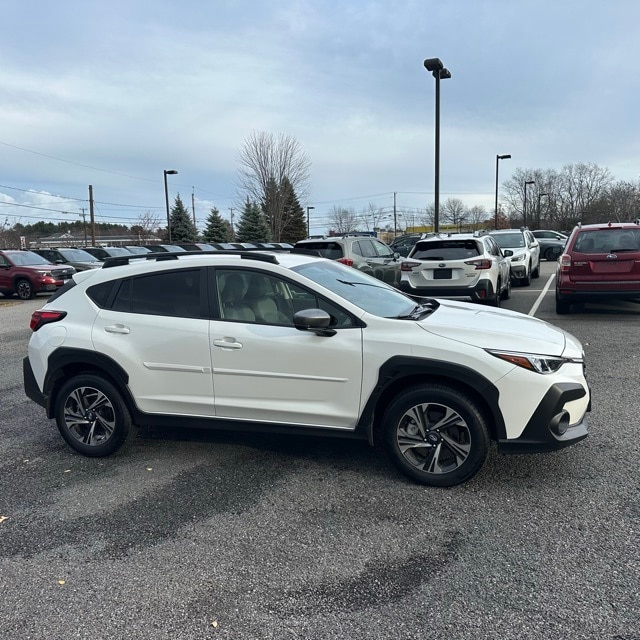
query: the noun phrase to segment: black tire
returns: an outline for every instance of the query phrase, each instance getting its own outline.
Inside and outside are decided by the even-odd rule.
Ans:
[[[560,254],[561,254],[561,250],[560,249],[551,247],[547,249],[544,256],[546,260],[551,261],[556,261]]]
[[[501,306],[501,299],[500,289],[502,285],[500,280],[498,279],[494,297],[487,301],[490,306],[498,308]]]
[[[15,286],[15,291],[18,296],[21,300],[29,300],[35,298],[35,292],[33,287],[31,283],[27,278],[21,278],[16,281]]]
[[[539,278],[540,274],[540,264],[538,263],[537,267],[533,270],[532,275],[531,273],[532,278],[536,279]]]
[[[392,462],[404,475],[421,484],[442,487],[454,486],[470,479],[480,470],[488,456],[490,439],[486,420],[478,404],[464,393],[446,385],[425,384],[412,387],[399,394],[385,411],[382,424],[384,446]]]
[[[571,303],[568,301],[559,299],[556,295],[556,313],[562,315],[571,313]]]
[[[133,439],[136,431],[132,424],[129,412],[119,392],[112,383],[98,375],[86,373],[76,376],[65,383],[57,394],[55,401],[55,415],[58,428],[62,436],[71,447],[82,454],[91,457],[100,457],[109,455],[121,448],[126,441]]]
[[[506,286],[501,293],[501,299],[503,300],[507,300],[511,298],[512,290],[512,285],[510,276],[507,280],[507,284]]]

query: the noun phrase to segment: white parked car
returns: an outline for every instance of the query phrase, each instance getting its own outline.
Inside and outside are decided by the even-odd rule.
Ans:
[[[526,315],[459,302],[425,299],[418,303],[389,285],[338,262],[303,254],[219,251],[219,255],[155,254],[143,261],[134,256],[108,259],[103,269],[80,272],[31,317],[32,334],[23,367],[26,395],[44,407],[69,445],[86,456],[105,456],[119,449],[134,433],[134,425],[204,426],[360,438],[384,447],[399,470],[419,483],[448,487],[468,480],[481,469],[494,439],[502,452],[535,452],[559,449],[586,437],[590,395],[584,372],[583,351],[577,339],[560,329]]]
[[[509,299],[511,294],[510,264],[508,256],[512,255],[512,251],[503,252],[493,238],[486,234],[459,233],[461,234],[437,234],[418,240],[401,265],[402,276],[400,290],[415,296],[458,297],[470,297],[473,301],[486,303],[499,307],[502,300]]]
[[[490,233],[502,250],[511,250],[512,254],[510,258],[512,276],[521,286],[530,286],[532,278],[538,278],[540,274],[540,246],[538,241],[528,229],[507,229],[492,231]]]

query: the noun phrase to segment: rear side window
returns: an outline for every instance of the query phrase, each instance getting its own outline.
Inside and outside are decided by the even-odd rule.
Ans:
[[[201,271],[197,269],[183,269],[176,271],[164,272],[125,280],[121,282],[111,308],[114,310],[141,314],[195,318],[203,317],[203,306],[201,286]]]
[[[432,241],[425,243],[417,243],[411,257],[420,260],[459,260],[477,257],[481,253],[475,240],[445,240],[441,241]]]

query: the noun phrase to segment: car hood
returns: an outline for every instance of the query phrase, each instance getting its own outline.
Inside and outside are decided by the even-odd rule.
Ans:
[[[482,348],[558,356],[575,357],[582,357],[582,347],[574,337],[557,327],[528,315],[502,309],[494,309],[468,303],[439,299],[439,308],[417,324],[424,330],[440,336]]]

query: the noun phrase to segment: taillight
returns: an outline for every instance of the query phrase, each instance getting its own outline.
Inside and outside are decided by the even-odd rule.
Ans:
[[[354,263],[352,259],[348,258],[340,258],[342,259],[338,259],[337,261],[348,266],[352,267]]]
[[[59,321],[67,315],[67,311],[39,310],[31,314],[30,329],[34,332],[46,324]]]
[[[465,264],[472,266],[474,266],[476,270],[489,269],[492,265],[491,261],[485,258],[475,260],[465,261]]]
[[[421,263],[405,261],[404,260],[401,264],[401,271],[408,272],[412,271],[414,268],[419,267]]]
[[[568,271],[571,266],[571,257],[569,254],[565,253],[560,256],[559,261],[560,266],[562,271]]]

